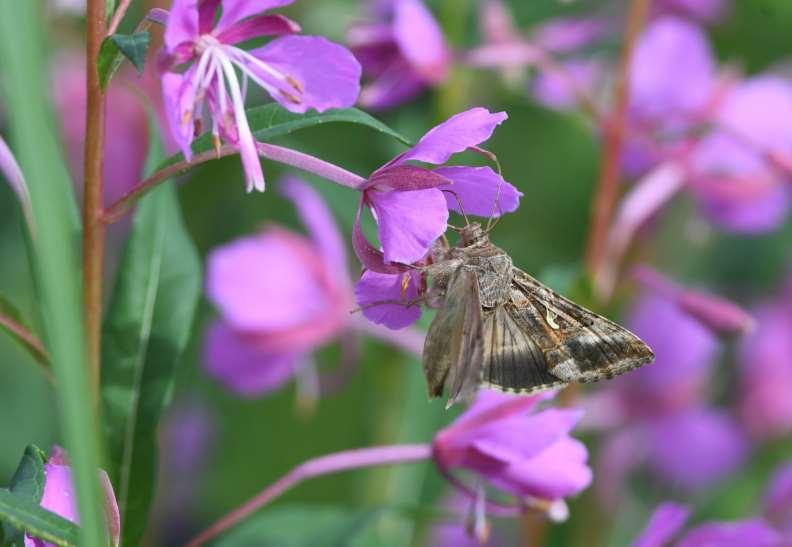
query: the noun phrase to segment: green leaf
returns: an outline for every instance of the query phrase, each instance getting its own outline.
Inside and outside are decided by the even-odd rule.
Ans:
[[[196,250],[184,226],[174,184],[166,183],[141,200],[135,215],[131,234],[125,249],[114,292],[104,325],[102,391],[104,426],[111,464],[109,472],[116,490],[123,528],[122,544],[138,545],[145,529],[153,493],[157,463],[156,444],[157,425],[163,410],[170,399],[175,369],[188,340],[201,286],[201,264]],[[149,163],[160,159],[150,152]]]
[[[51,101],[50,67],[47,56],[50,27],[43,13],[44,2],[0,1],[0,70],[6,117],[13,147],[28,183],[36,230],[33,243],[37,297],[46,345],[50,352],[58,387],[59,420],[71,464],[82,525],[80,543],[81,547],[98,547],[105,544],[105,529],[97,470],[100,451],[88,370],[85,360],[79,253],[80,230],[73,185],[67,171]]]
[[[50,367],[49,357],[38,339],[33,339],[28,335],[32,333],[32,330],[23,319],[21,314],[15,306],[3,297],[0,297],[0,329],[6,332],[27,351],[36,361],[47,369]]]
[[[325,547],[361,547],[373,545],[372,525],[383,510],[353,510],[325,507],[297,506],[281,506],[249,519],[243,524],[212,544],[216,547],[244,547],[252,545],[259,547],[312,547],[318,545]]]
[[[97,68],[102,89],[106,89],[108,84],[119,68],[125,57],[134,65],[139,74],[142,74],[145,67],[146,56],[150,42],[150,35],[148,31],[143,30],[130,35],[122,34],[114,34],[104,39],[101,46],[97,62]],[[143,25],[146,29],[150,23],[144,21]]]
[[[394,138],[408,146],[412,144],[410,140],[370,115],[360,110],[353,108],[332,110],[322,113],[311,112],[303,114],[297,114],[289,112],[276,103],[271,103],[266,105],[246,110],[249,124],[255,138],[260,141],[267,141],[273,138],[290,134],[296,131],[328,123],[349,123],[362,125]],[[207,133],[196,139],[192,147],[195,154],[211,150],[214,146],[211,133]],[[160,167],[161,168],[177,163],[183,160],[182,154],[176,154],[167,159]]]
[[[20,462],[11,480],[10,491],[17,496],[37,505],[39,504],[43,495],[45,481],[44,466],[47,457],[36,445],[29,445],[26,449]],[[22,532],[14,528],[10,523],[3,522],[3,536],[6,542],[13,541],[21,542]]]
[[[0,489],[0,520],[11,525],[16,528],[24,531],[28,534],[59,546],[65,546],[69,547],[78,545],[79,527],[75,524],[53,513],[42,508],[36,503],[5,489]]]

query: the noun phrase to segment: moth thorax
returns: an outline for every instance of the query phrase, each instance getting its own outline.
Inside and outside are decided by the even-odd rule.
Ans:
[[[460,232],[460,241],[462,246],[466,247],[478,245],[487,241],[487,235],[480,223],[471,223],[464,226]]]

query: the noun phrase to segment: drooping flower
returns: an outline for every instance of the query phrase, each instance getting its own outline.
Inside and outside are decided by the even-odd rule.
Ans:
[[[49,459],[44,465],[45,478],[43,495],[40,503],[41,507],[57,514],[66,519],[79,524],[80,520],[76,502],[76,493],[72,479],[72,470],[61,447],[55,446],[52,450]],[[121,527],[119,510],[111,483],[105,471],[99,469],[99,478],[103,493],[104,511],[108,530],[114,547],[119,545]],[[25,540],[25,547],[54,547],[54,544],[26,535]]]
[[[546,396],[522,397],[482,390],[473,405],[451,425],[438,433],[433,442],[433,456],[439,469],[448,476],[457,469],[470,471],[499,490],[512,494],[528,506],[543,507],[549,511],[554,504],[563,503],[564,498],[578,494],[590,484],[592,477],[591,471],[586,464],[588,453],[583,444],[568,435],[581,416],[581,411],[570,409],[549,409],[538,411],[536,407]]]
[[[362,65],[364,73],[370,81],[363,89],[360,99],[363,106],[372,109],[387,109],[398,105],[414,97],[427,88],[438,84],[444,80],[450,67],[451,54],[438,24],[429,10],[421,0],[383,0],[374,5],[374,21],[355,25],[348,34],[348,40],[353,52]]]
[[[408,162],[442,165],[453,155],[474,147],[490,138],[495,129],[507,116],[504,112],[494,114],[479,107],[458,114],[427,132],[415,146],[376,170],[361,188],[362,195],[353,235],[353,244],[357,255],[367,270],[357,288],[357,303],[362,306],[365,315],[375,322],[398,328],[416,320],[420,314],[410,310],[406,316],[391,306],[378,310],[375,304],[398,294],[402,296],[416,294],[420,286],[420,277],[413,274],[404,275],[407,266],[424,259],[434,243],[446,231],[449,210],[482,217],[494,217],[516,210],[522,193],[489,167],[448,166],[429,169]],[[377,223],[377,229],[382,251],[377,250],[366,239],[361,230],[360,217],[363,204],[369,207]]]
[[[164,101],[173,136],[187,159],[191,157],[191,146],[196,130],[203,118],[204,105],[208,108],[212,133],[218,143],[220,138],[239,147],[247,182],[247,190],[264,190],[264,179],[251,130],[245,112],[246,81],[250,79],[269,93],[272,98],[289,111],[302,113],[313,107],[317,111],[352,106],[359,94],[360,65],[348,50],[321,37],[307,36],[283,36],[251,51],[240,49],[238,43],[264,36],[277,36],[296,33],[301,29],[295,22],[281,15],[263,15],[262,11],[290,4],[294,0],[174,0],[166,28],[164,50],[160,60]],[[221,7],[223,12],[215,25],[215,14]],[[240,84],[236,69],[242,72],[245,80]],[[186,65],[184,72],[174,71]]]
[[[761,304],[756,310],[757,327],[741,344],[739,355],[740,360],[738,402],[741,417],[750,433],[758,438],[769,438],[786,435],[792,431],[792,402],[787,395],[792,387],[792,290],[791,286],[780,297],[771,302]]]
[[[671,300],[660,294],[643,295],[633,310],[628,324],[655,352],[656,358],[653,364],[613,381],[609,387],[592,396],[589,403],[601,409],[596,418],[613,432],[605,440],[599,463],[599,492],[608,501],[615,503],[626,477],[636,467],[645,466],[667,483],[689,490],[705,488],[721,480],[743,462],[748,450],[745,436],[737,420],[726,411],[712,406],[706,401],[718,348],[716,336],[710,329],[692,317]]]
[[[311,239],[276,226],[267,227],[261,234],[241,238],[212,252],[208,260],[206,289],[209,299],[219,309],[221,317],[207,332],[204,354],[207,371],[230,389],[241,395],[253,396],[279,388],[300,372],[312,373],[311,355],[314,350],[348,331],[364,331],[412,351],[416,345],[411,339],[399,339],[389,334],[381,335],[376,327],[370,328],[352,314],[353,298],[344,243],[330,212],[318,194],[306,184],[296,179],[289,179],[283,186],[284,194],[294,203]]]

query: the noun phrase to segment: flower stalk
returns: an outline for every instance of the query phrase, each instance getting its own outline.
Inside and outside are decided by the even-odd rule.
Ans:
[[[105,101],[97,69],[97,61],[102,42],[106,34],[106,0],[88,0],[86,21],[87,29],[86,71],[87,101],[86,128],[84,155],[83,238],[83,304],[85,320],[87,356],[94,396],[98,393],[100,373],[103,267],[105,238],[105,226],[102,221],[103,211],[103,159],[105,112]]]
[[[604,136],[604,145],[598,183],[592,210],[591,224],[586,251],[585,262],[590,276],[595,276],[601,266],[604,257],[610,223],[618,196],[618,188],[622,151],[625,138],[630,97],[630,69],[636,42],[644,26],[648,14],[649,0],[632,0],[629,10],[625,40],[620,59],[614,94],[614,106],[611,116],[605,119],[602,129]]]
[[[429,444],[415,444],[413,445],[398,445],[348,450],[311,459],[299,465],[255,496],[217,521],[189,542],[186,547],[199,547],[239,523],[253,513],[302,481],[319,476],[342,471],[359,468],[417,462],[429,459],[433,453]]]

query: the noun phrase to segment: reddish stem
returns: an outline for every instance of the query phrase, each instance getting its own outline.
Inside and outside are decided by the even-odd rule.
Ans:
[[[97,61],[101,45],[106,33],[105,22],[105,0],[89,0],[86,15],[87,33],[86,69],[87,103],[85,146],[83,217],[83,291],[87,352],[94,394],[98,391],[100,372],[102,293],[105,227],[102,221],[103,209],[103,181],[102,177],[105,112],[105,103],[97,69]]]
[[[53,382],[53,377],[52,372],[49,367],[50,359],[48,352],[38,337],[15,319],[7,315],[0,313],[0,325],[16,337],[31,351],[37,356],[36,360],[41,366],[49,380]]]
[[[626,130],[630,93],[630,71],[635,43],[644,26],[648,10],[649,0],[633,0],[630,6],[627,23],[625,41],[622,49],[614,96],[614,108],[610,117],[604,121],[603,131],[605,140],[596,195],[593,203],[591,225],[586,252],[586,265],[590,276],[595,276],[603,259],[611,220],[618,194],[621,157]]]
[[[299,465],[238,508],[234,509],[188,543],[186,547],[197,547],[204,544],[239,523],[251,514],[299,483],[307,479],[336,472],[365,467],[419,462],[430,458],[432,450],[429,444],[417,444],[415,445],[398,445],[349,450],[315,458]]]

